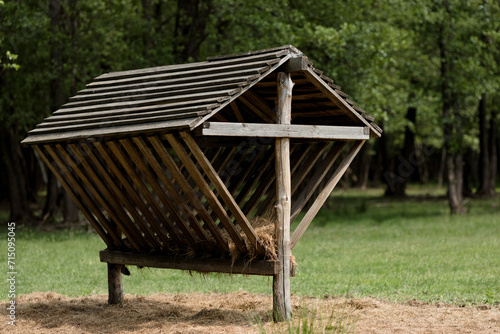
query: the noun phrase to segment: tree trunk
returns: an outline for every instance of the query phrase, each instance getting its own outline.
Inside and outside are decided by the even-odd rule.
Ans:
[[[489,135],[489,175],[490,177],[488,181],[488,190],[489,188],[488,196],[496,196],[496,189],[495,191],[497,168],[497,131],[498,125],[497,120],[498,112],[496,109],[492,109],[490,118]]]
[[[486,105],[486,94],[483,93],[479,102],[478,112],[479,120],[479,186],[476,193],[482,196],[490,196],[489,182],[490,184],[490,161],[489,157],[490,153],[489,147],[488,132],[488,127]]]

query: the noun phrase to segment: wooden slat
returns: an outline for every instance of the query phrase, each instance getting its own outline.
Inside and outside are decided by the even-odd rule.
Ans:
[[[259,239],[247,218],[243,213],[238,205],[210,163],[192,137],[188,132],[181,132],[180,135],[200,165],[200,166],[208,177],[231,212],[234,216],[239,226],[243,231],[252,245],[260,255],[264,255],[265,251],[260,243]]]
[[[135,230],[137,224],[139,228],[138,234],[140,238],[143,232],[147,237],[146,239],[155,249],[161,249],[162,245],[157,239],[144,222],[141,216],[134,210],[128,210],[134,219],[133,222],[124,210],[121,203],[129,202],[118,188],[112,194],[109,190],[109,185],[104,185],[100,178],[82,155],[75,144],[69,144],[68,147],[72,151],[72,155],[76,158],[78,164],[82,166],[95,186],[95,190],[107,200],[111,206],[110,209],[114,211],[118,217],[120,223],[125,224],[122,228],[129,230]],[[87,184],[87,188],[92,185]],[[119,201],[115,201],[118,196]],[[117,188],[113,183],[113,187]]]
[[[264,121],[267,122],[273,122],[272,118],[268,116],[265,112],[262,111],[258,108],[250,101],[244,97],[240,95],[239,100],[239,101],[243,103],[246,106],[260,118]]]
[[[305,179],[308,174],[315,165],[318,160],[323,154],[330,144],[331,143],[320,143],[315,146],[315,149],[311,149],[311,153],[309,154],[304,162],[296,172],[292,171],[292,195],[294,194]]]
[[[226,55],[220,55],[208,57],[207,58],[208,61],[216,61],[218,62],[224,60],[237,59],[235,60],[241,61],[241,59],[245,59],[249,57],[253,57],[257,55],[262,55],[273,54],[277,57],[285,55],[291,52],[302,53],[292,45],[283,46],[272,48],[255,51],[246,52],[234,54]]]
[[[80,144],[86,154],[91,160],[106,184],[111,190],[116,197],[122,202],[125,207],[134,217],[137,221],[141,221],[141,215],[137,209],[138,207],[147,222],[161,222],[154,217],[150,211],[136,193],[132,186],[127,182],[125,178],[114,164],[107,164],[107,168],[102,164],[94,153],[91,144]],[[162,242],[165,247],[170,247],[170,240],[167,236],[167,231],[162,229],[156,224],[151,224],[157,236]],[[176,233],[169,233],[171,240],[178,242],[179,240]],[[101,158],[109,162],[111,159],[106,154],[101,154]],[[119,187],[116,180],[120,180],[119,185],[123,187],[125,191]]]
[[[354,144],[347,155],[343,160],[334,173],[328,182],[309,209],[295,230],[292,236],[290,246],[293,249],[296,245],[301,237],[316,215],[321,207],[328,198],[335,187],[365,142],[366,141],[359,141]]]
[[[102,228],[100,223],[96,220],[92,213],[88,210],[87,206],[81,201],[79,197],[75,192],[73,187],[68,184],[61,174],[57,171],[54,165],[47,158],[42,150],[38,145],[34,145],[34,148],[38,153],[46,165],[57,179],[66,191],[71,198],[79,208],[96,231],[106,244],[109,248],[114,248],[113,238]],[[123,246],[121,239],[118,239],[117,246]]]
[[[235,115],[238,122],[245,122],[244,118],[241,113],[236,103],[236,101],[232,101],[230,104],[231,107]]]
[[[364,127],[342,126],[295,125],[277,124],[236,123],[214,122],[206,122],[201,131],[202,135],[207,136],[220,136],[243,137],[262,137],[285,138],[329,139],[330,140],[364,140],[369,138],[368,128]]]
[[[173,159],[167,151],[158,137],[154,136],[148,138],[149,142],[150,142],[162,161],[170,172],[171,172],[173,177],[194,208],[201,217],[205,223],[210,232],[222,251],[228,252],[229,250],[227,243],[222,236],[219,229],[206,210],[201,201],[196,195],[194,189],[191,188],[188,181],[182,173]]]
[[[191,247],[195,249],[199,248],[199,244],[198,241],[187,226],[177,211],[171,204],[168,198],[164,195],[163,190],[155,181],[148,170],[144,166],[142,162],[142,158],[126,139],[120,141],[121,146],[126,150],[132,160],[139,169],[141,173],[140,176],[132,166],[131,160],[126,159],[123,153],[119,147],[115,142],[108,142],[107,144],[117,159],[121,162],[127,173],[134,180],[134,184],[138,187],[140,192],[147,200],[148,204],[154,208],[156,207],[159,215],[163,210],[162,206],[171,216],[176,223],[178,228],[182,231],[182,234]],[[159,197],[160,203],[153,195],[147,185],[151,186],[156,195]],[[142,177],[145,177],[148,184],[143,183]]]
[[[273,122],[273,124],[276,117],[276,114],[272,107],[270,107],[267,103],[267,101],[253,91],[252,90],[248,90],[243,94],[246,99],[247,99],[260,110],[266,114]]]
[[[332,147],[326,156],[317,168],[313,175],[309,179],[306,187],[302,191],[293,204],[291,211],[291,222],[293,223],[297,216],[307,203],[313,194],[314,192],[335,162],[338,157],[342,151],[346,144],[345,142],[336,142]]]
[[[153,169],[159,179],[165,187],[166,191],[169,193],[176,204],[176,206],[182,210],[184,214],[188,218],[191,227],[202,241],[205,241],[204,246],[210,250],[214,247],[208,242],[209,238],[205,231],[202,227],[200,223],[195,217],[191,209],[177,191],[172,183],[165,174],[165,172],[147,146],[141,137],[134,137],[132,139],[146,160]]]
[[[176,269],[203,272],[216,272],[232,274],[261,275],[265,275],[269,276],[275,274],[280,265],[279,261],[262,261],[254,260],[249,262],[238,260],[234,261],[230,259],[198,258],[191,258],[178,256],[174,257],[155,255],[137,254],[104,250],[100,252],[100,258],[101,262],[115,263],[127,265],[135,265],[141,267],[146,267]]]
[[[56,144],[55,146],[59,153],[64,159],[64,163],[68,164],[72,171],[76,173],[81,181],[80,182],[86,186],[90,193],[96,200],[108,213],[110,217],[115,223],[119,227],[119,231],[125,235],[132,245],[138,249],[142,249],[145,247],[154,247],[154,244],[147,244],[141,237],[140,233],[135,227],[134,223],[126,213],[118,211],[110,205],[108,201],[112,201],[112,199],[104,198],[98,189],[94,185],[92,181],[88,178],[74,161],[60,144]]]
[[[190,175],[196,183],[211,206],[213,210],[217,213],[218,217],[238,249],[241,253],[246,254],[246,248],[240,235],[236,230],[229,216],[215,194],[185,150],[173,135],[167,134],[163,136],[170,144],[188,171]]]
[[[232,95],[236,93],[234,90],[220,90],[222,91],[183,95],[171,96],[138,101],[128,101],[112,103],[106,103],[81,107],[64,107],[53,113],[56,115],[80,113],[81,112],[93,112],[111,110],[143,107],[148,106],[155,106],[163,104],[177,105],[183,102],[193,104],[194,101],[201,101],[214,100],[217,102],[221,102],[227,100]]]
[[[107,86],[116,86],[134,83],[148,82],[152,81],[169,79],[187,77],[195,75],[208,75],[212,74],[214,75],[226,72],[242,71],[247,69],[265,71],[265,69],[279,62],[280,58],[268,60],[238,64],[234,64],[218,66],[216,63],[209,67],[198,69],[180,70],[171,72],[159,73],[153,73],[142,76],[135,76],[124,78],[106,78],[102,76],[97,78],[91,83],[86,86],[89,88]]]
[[[351,105],[350,105],[331,87],[310,68],[303,73],[308,77],[315,86],[323,92],[340,108],[353,120],[357,122],[361,123],[369,127],[371,131],[375,136],[380,137],[381,135],[378,131],[371,126],[367,121],[354,110]]]

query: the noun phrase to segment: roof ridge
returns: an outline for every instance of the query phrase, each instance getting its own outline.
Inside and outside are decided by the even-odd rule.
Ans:
[[[280,51],[289,51],[284,54],[289,54],[304,55],[301,51],[292,45],[283,45],[283,46],[266,49],[252,51],[240,53],[225,55],[219,55],[207,57],[205,61],[214,61],[226,59],[236,58],[254,55],[260,54],[269,53]]]

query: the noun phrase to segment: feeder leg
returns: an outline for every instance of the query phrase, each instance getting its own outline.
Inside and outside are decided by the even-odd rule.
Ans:
[[[275,231],[277,247],[277,257],[281,264],[279,273],[273,276],[273,316],[275,321],[286,321],[290,320],[292,315],[291,310],[290,271],[290,225],[291,203],[291,184],[290,161],[290,142],[289,138],[276,138],[275,145],[276,158],[275,162],[276,184],[276,214]],[[277,93],[277,123],[282,124],[290,124],[291,120],[291,107],[293,82],[289,73],[278,72]]]
[[[108,291],[109,295],[108,300],[108,304],[123,304],[123,293],[122,278],[121,269],[123,265],[119,264],[114,264],[108,263]]]

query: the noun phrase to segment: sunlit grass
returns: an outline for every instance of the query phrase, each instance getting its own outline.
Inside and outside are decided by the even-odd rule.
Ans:
[[[293,294],[320,297],[325,295],[372,296],[396,301],[414,299],[455,303],[498,303],[500,299],[500,199],[467,201],[469,214],[462,216],[450,216],[444,192],[421,188],[408,191],[418,196],[399,200],[383,199],[381,189],[362,192],[358,190],[336,191],[292,252],[299,265],[297,276],[291,280]],[[107,293],[106,265],[99,262],[98,252],[106,247],[97,235],[82,231],[41,232],[31,228],[17,229],[17,294],[23,294],[38,291],[52,291],[73,296]],[[211,291],[226,292],[244,290],[254,293],[272,293],[272,279],[265,277],[214,274],[205,276],[180,271],[131,267],[132,276],[124,277],[125,294],[151,294],[157,292],[170,292]],[[6,230],[0,232],[0,262],[6,265]],[[1,280],[0,291],[7,291],[6,280]],[[1,293],[2,299],[6,300],[6,293]]]

